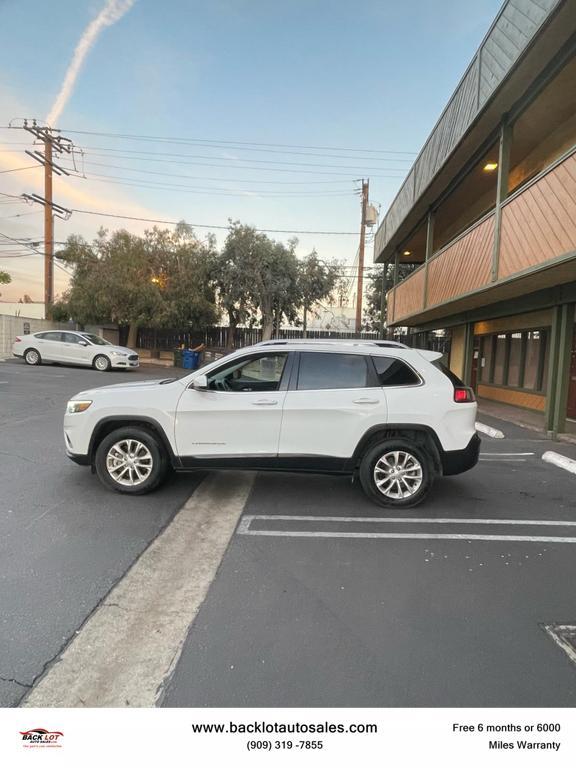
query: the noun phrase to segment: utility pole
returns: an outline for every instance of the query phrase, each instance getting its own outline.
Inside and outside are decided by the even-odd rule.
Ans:
[[[53,303],[54,295],[54,282],[53,278],[54,274],[53,260],[54,250],[54,223],[52,205],[53,205],[52,184],[52,142],[51,137],[47,135],[44,142],[44,155],[45,159],[44,168],[44,197],[46,201],[44,208],[44,292],[45,314],[48,320],[51,316],[51,307]]]
[[[361,222],[358,266],[357,291],[356,316],[356,320],[355,327],[356,333],[360,333],[362,324],[363,286],[364,253],[365,249],[365,236],[366,218],[369,194],[369,180],[362,179],[362,190],[361,194],[362,198],[361,209]]]
[[[44,152],[26,150],[26,154],[44,166],[44,198],[37,194],[23,195],[26,200],[42,204],[44,208],[44,301],[46,318],[50,319],[51,309],[54,299],[54,216],[66,219],[70,217],[71,211],[58,205],[53,202],[53,174],[69,176],[70,172],[54,162],[54,155],[63,153],[72,154],[74,146],[71,140],[63,137],[56,131],[47,126],[39,126],[36,120],[24,120],[22,128],[32,134],[35,138],[43,143]]]

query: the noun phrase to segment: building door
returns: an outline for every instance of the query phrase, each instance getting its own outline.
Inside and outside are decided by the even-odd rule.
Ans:
[[[576,325],[574,331],[572,345],[571,362],[568,395],[567,414],[568,418],[576,419]]]

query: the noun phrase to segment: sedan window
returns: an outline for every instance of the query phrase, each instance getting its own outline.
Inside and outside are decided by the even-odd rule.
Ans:
[[[111,343],[103,338],[95,334],[87,333],[83,333],[82,335],[84,339],[95,345],[111,345]]]
[[[62,334],[63,336],[63,340],[65,343],[80,344],[81,339],[78,335],[71,333],[66,333],[66,332]]]
[[[60,332],[47,332],[38,337],[44,339],[42,340],[57,342],[61,342],[63,334]]]
[[[300,356],[300,363],[297,390],[313,390],[363,388],[368,386],[368,370],[365,357],[361,355],[302,352]]]

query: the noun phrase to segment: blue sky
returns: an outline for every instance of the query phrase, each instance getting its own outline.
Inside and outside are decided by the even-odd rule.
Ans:
[[[351,231],[358,229],[359,203],[353,179],[370,176],[371,198],[386,210],[413,158],[420,149],[500,7],[499,0],[376,1],[326,0],[213,0],[209,2],[140,0],[114,25],[104,29],[88,55],[58,126],[85,150],[84,179],[55,180],[55,200],[69,207],[221,225],[231,217],[264,228]],[[59,90],[74,49],[85,28],[104,6],[104,0],[59,0],[51,5],[36,0],[0,0],[0,27],[4,32],[0,56],[0,126],[17,117],[46,117]],[[2,289],[3,301],[28,293],[41,299],[41,257],[0,259],[0,268],[12,272],[15,283]],[[42,214],[22,205],[0,204],[0,233],[18,238],[42,236]],[[316,246],[321,257],[352,263],[357,249],[357,237],[302,235],[298,251],[302,256]],[[56,241],[76,231],[90,238],[102,224],[139,231],[148,225],[76,214],[67,222],[56,221]],[[23,150],[29,135],[21,131],[0,129],[0,171],[30,164]],[[0,193],[42,192],[41,168],[0,175]],[[77,134],[73,130],[201,139],[207,141],[176,144]],[[264,144],[347,148],[343,150],[284,148]],[[202,146],[215,140],[230,144]],[[65,285],[59,272],[58,291]],[[237,142],[253,142],[251,149]]]

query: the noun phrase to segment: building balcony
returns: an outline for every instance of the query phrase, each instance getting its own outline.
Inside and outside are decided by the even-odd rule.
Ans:
[[[485,305],[513,298],[545,288],[576,280],[576,152],[575,148],[505,200],[500,207],[500,238],[497,237],[497,210],[492,210],[468,229],[431,256],[429,260],[387,294],[387,325],[419,325]]]

